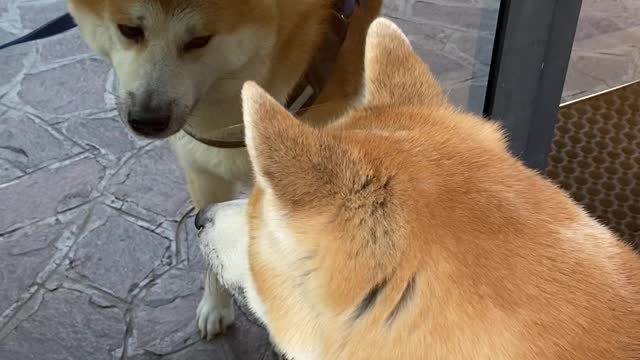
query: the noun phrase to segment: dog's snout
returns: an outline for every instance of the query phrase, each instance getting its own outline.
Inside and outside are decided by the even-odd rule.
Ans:
[[[197,230],[202,230],[204,227],[206,223],[204,220],[204,215],[202,210],[196,214],[195,221],[195,226]]]
[[[140,97],[131,95],[131,105],[127,114],[127,120],[132,129],[141,135],[150,137],[161,135],[169,128],[172,117],[173,108],[171,102],[166,101],[162,102],[154,100],[152,96],[147,95]]]
[[[216,205],[212,204],[199,211],[196,215],[195,220],[195,226],[197,230],[201,230],[209,223],[213,223],[214,219]]]

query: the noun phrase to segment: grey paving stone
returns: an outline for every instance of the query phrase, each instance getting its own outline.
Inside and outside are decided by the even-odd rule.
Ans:
[[[203,273],[175,269],[166,274],[150,287],[147,294],[136,304],[133,314],[133,341],[129,341],[136,346],[130,350],[130,354],[147,352],[159,355],[170,354],[188,345],[199,341],[195,319],[195,310],[202,294],[203,278]]]
[[[187,360],[185,359],[194,360],[245,360],[234,355],[231,349],[229,349],[227,345],[223,343],[216,343],[198,342],[198,343],[176,352],[162,357],[159,359],[166,360]],[[138,360],[137,358],[133,358],[130,360]]]
[[[496,28],[497,12],[495,8],[463,6],[446,4],[439,2],[424,0],[419,0],[414,2],[410,9],[410,19],[420,22],[431,22],[441,24],[446,26],[459,28],[474,32],[485,32],[494,33]]]
[[[204,272],[200,271],[192,271],[178,268],[174,268],[158,279],[153,281],[147,288],[146,293],[138,301],[143,307],[158,308],[172,303],[179,298],[188,298],[192,296],[199,297],[202,292],[204,276]]]
[[[7,186],[0,187],[0,234],[4,233],[25,224],[29,224],[41,219],[50,217],[88,201],[104,174],[104,169],[96,160],[84,158],[61,166],[43,169]]]
[[[606,54],[595,54],[582,52],[573,54],[571,68],[579,73],[583,79],[590,78],[600,81],[610,87],[616,86],[621,79],[626,79],[630,81],[637,79],[629,78],[629,74],[636,74],[640,75],[640,70],[637,65],[628,61],[628,56],[630,52],[640,57],[640,51],[631,49],[624,49],[619,53],[614,49],[609,49]]]
[[[112,353],[122,345],[125,333],[125,324],[123,314],[115,308],[104,308],[91,304],[88,295],[65,289],[59,289],[53,292],[46,293],[38,311],[22,323],[0,342],[0,357],[4,360],[109,360],[113,359]]]
[[[46,64],[61,60],[83,55],[91,54],[91,50],[82,39],[80,32],[76,29],[74,29],[46,40],[41,41],[40,46],[40,60],[41,64]]]
[[[118,119],[110,118],[90,118],[76,117],[58,126],[63,133],[84,146],[98,148],[111,155],[118,156],[130,152],[136,148],[137,144],[132,135],[127,131],[122,123]]]
[[[401,0],[385,0],[383,2],[381,12],[383,16],[392,17],[401,17],[405,15],[406,11],[407,1]]]
[[[477,7],[489,10],[492,9],[497,12],[499,9],[502,0],[454,0],[450,2],[453,3],[464,3],[468,4],[471,3],[476,7]]]
[[[32,30],[37,28],[58,16],[67,12],[65,0],[55,0],[53,1],[45,1],[29,2],[19,5],[18,8],[22,25],[25,30]]]
[[[581,17],[594,15],[597,16],[603,16],[615,21],[620,24],[624,28],[634,27],[640,25],[640,3],[634,0],[589,0],[583,2],[581,12]]]
[[[494,35],[481,34],[464,32],[453,32],[447,44],[449,44],[457,49],[469,58],[471,62],[477,62],[488,67],[491,63],[494,41]]]
[[[190,267],[186,269],[173,269],[149,286],[147,293],[136,303],[133,315],[133,337],[129,344],[135,344],[135,348],[130,348],[130,354],[137,354],[140,359],[146,354],[162,355],[167,359],[196,359],[200,358],[221,359],[261,359],[271,346],[265,331],[248,320],[240,310],[236,310],[237,321],[227,335],[215,339],[211,342],[205,343],[200,342],[195,321],[195,311],[203,290],[204,269],[195,270]]]
[[[225,337],[220,337],[219,341],[225,341],[237,359],[258,360],[262,359],[266,353],[272,351],[272,347],[267,334],[265,330],[250,321],[245,314],[236,307],[236,321],[230,329]]]
[[[419,54],[421,58],[427,62],[430,68],[436,75],[439,80],[444,80],[450,78],[452,74],[457,76],[454,78],[466,78],[471,77],[471,71],[461,62],[450,55],[444,53],[422,48],[415,47],[415,51]],[[461,73],[464,75],[457,75]]]
[[[163,223],[172,220],[168,220],[162,216],[139,207],[135,204],[130,202],[124,201],[119,209],[125,214],[133,216],[135,218],[143,219],[144,221],[148,223],[154,228],[159,227]],[[173,234],[170,235],[169,238],[174,238]],[[167,237],[167,235],[164,236]]]
[[[576,38],[565,84],[562,101],[571,101],[603,91],[615,86],[621,85],[640,79],[640,51],[637,45],[640,40],[640,2],[633,0],[590,0],[583,2],[578,27]]]
[[[107,191],[121,200],[135,203],[138,206],[169,218],[176,218],[184,205],[189,201],[189,197],[182,172],[172,151],[165,141],[153,144],[131,158],[108,183]]]
[[[8,12],[8,7],[10,0],[0,0],[0,16],[4,13]]]
[[[268,340],[268,336],[264,330],[249,322],[245,316],[236,309],[236,321],[226,334],[218,337],[209,342],[200,341],[186,348],[171,354],[162,357],[162,359],[171,360],[193,359],[194,360],[204,359],[221,360],[256,360],[271,359],[272,347]]]
[[[483,113],[484,98],[486,91],[486,79],[482,79],[476,84],[474,79],[460,84],[451,86],[448,90],[448,97],[452,103],[453,103],[477,114]]]
[[[15,80],[17,80],[26,65],[26,61],[29,53],[32,51],[35,46],[34,44],[25,44],[23,45],[16,46],[0,51],[0,95],[2,95]],[[3,43],[16,37],[17,36],[0,28],[0,43]]]
[[[4,159],[0,159],[0,184],[4,184],[21,176],[25,173]]]
[[[465,32],[448,29],[436,24],[426,23],[415,23],[415,22],[394,17],[393,21],[398,24],[411,42],[413,47],[416,52],[429,66],[440,81],[459,81],[473,78],[473,72],[471,68],[463,63],[463,61],[471,62],[463,58],[459,51],[454,47],[455,52],[447,51],[447,46],[450,46],[451,40],[455,35],[461,36]],[[444,82],[443,85],[447,89],[448,83]]]
[[[50,114],[61,115],[94,109],[105,109],[104,92],[109,67],[99,59],[85,59],[70,64],[66,64],[49,70],[25,75],[18,95],[23,102],[37,110]]]
[[[622,25],[605,15],[599,15],[585,14],[580,17],[575,37],[575,41],[580,41],[607,33],[618,31],[623,29]]]
[[[91,282],[109,291],[120,298],[126,298],[130,291],[138,287],[141,281],[159,265],[170,244],[168,240],[160,236],[118,216],[116,211],[101,211],[102,215],[96,221],[104,220],[102,224],[80,238],[77,242],[77,250],[71,261],[71,268],[78,273],[83,275]]]
[[[61,161],[75,153],[78,153],[80,149],[76,148],[69,142],[65,143],[64,139],[60,136],[54,136],[51,131],[47,130],[36,122],[32,117],[24,113],[20,113],[15,111],[10,111],[0,116],[0,158],[1,158],[24,170],[33,169],[41,166],[46,163],[50,163],[56,160]]]
[[[56,250],[55,243],[60,237],[66,224],[59,221],[53,221],[31,226],[6,236],[0,236],[0,290],[0,314],[7,310],[34,282],[37,276],[48,264]]]
[[[436,24],[424,23],[419,23],[401,18],[395,18],[391,18],[402,30],[410,41],[414,48],[420,48],[426,51],[431,50],[438,51],[442,51],[446,45],[446,41],[451,35],[452,31]]]

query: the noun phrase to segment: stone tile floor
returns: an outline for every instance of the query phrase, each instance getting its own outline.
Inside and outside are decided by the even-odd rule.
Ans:
[[[640,1],[634,0],[583,0],[582,8],[563,95],[563,102],[574,100],[640,79]]]
[[[191,207],[181,174],[166,142],[149,142],[134,137],[121,126],[114,111],[114,73],[88,50],[75,30],[54,38],[0,51],[0,358],[4,360],[45,359],[268,359],[272,357],[266,335],[242,316],[229,335],[209,343],[199,341],[194,320],[195,308],[200,297],[205,266],[191,231],[191,220],[177,231],[179,218]],[[479,112],[490,62],[491,48],[499,0],[387,0],[384,12],[402,26],[421,55],[429,62],[455,102]],[[565,94],[568,99],[639,76],[638,48],[640,33],[640,7],[635,0],[587,0]],[[0,43],[32,29],[65,10],[63,0],[0,0]]]

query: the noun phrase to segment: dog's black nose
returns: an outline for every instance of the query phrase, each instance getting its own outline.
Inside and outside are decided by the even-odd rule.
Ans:
[[[206,223],[205,220],[204,210],[201,210],[196,214],[194,222],[197,230],[202,230],[204,227]]]
[[[205,207],[198,212],[194,220],[194,223],[197,230],[201,230],[208,224],[213,222],[215,215],[215,210],[218,205],[214,203]]]
[[[141,135],[146,136],[157,136],[165,132],[169,128],[171,117],[171,113],[145,113],[129,112],[128,117],[128,122],[132,129],[132,130]]]
[[[152,137],[161,135],[169,128],[172,116],[173,108],[171,102],[159,102],[154,100],[154,98],[148,95],[140,97],[131,95],[131,106],[127,114],[127,121],[133,131],[143,136],[147,136]]]

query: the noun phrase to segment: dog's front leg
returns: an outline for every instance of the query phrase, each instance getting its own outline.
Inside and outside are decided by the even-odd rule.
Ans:
[[[232,298],[228,291],[221,285],[208,259],[206,259],[209,265],[207,271],[204,287],[204,292],[196,311],[196,318],[198,327],[202,338],[209,340],[215,336],[224,332],[234,321],[235,317]],[[191,168],[186,172],[189,190],[197,210],[201,209],[212,203],[227,201],[233,198],[235,190],[233,184],[217,176]]]
[[[197,321],[201,336],[204,339],[210,340],[217,335],[225,332],[226,328],[234,322],[235,317],[232,298],[228,291],[221,285],[216,275],[211,268],[208,268],[204,288],[204,292],[196,311]]]

